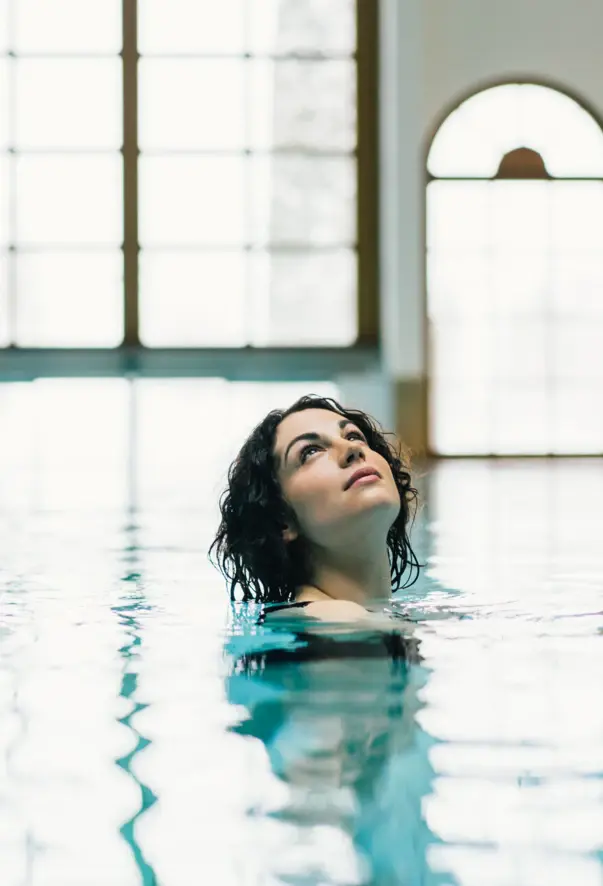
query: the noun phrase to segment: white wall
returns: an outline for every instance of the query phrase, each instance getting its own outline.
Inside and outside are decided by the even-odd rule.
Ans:
[[[566,88],[603,113],[603,3],[599,0],[462,0],[427,0],[423,3],[424,17],[424,132],[428,134],[450,102],[483,85],[508,77],[530,78]]]
[[[603,121],[603,0],[381,0],[381,60],[382,283],[381,306],[385,369],[395,379],[415,379],[424,375],[423,194],[425,150],[445,111],[475,90],[514,77],[533,80],[564,88],[585,102]]]

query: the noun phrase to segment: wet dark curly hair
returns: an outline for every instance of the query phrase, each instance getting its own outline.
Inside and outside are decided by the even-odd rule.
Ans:
[[[356,424],[366,437],[369,447],[387,460],[400,495],[401,509],[388,533],[387,544],[393,588],[409,587],[418,578],[420,565],[410,543],[407,529],[411,514],[411,504],[417,499],[417,491],[411,484],[411,477],[398,447],[388,441],[379,424],[362,411],[344,408],[332,398],[306,394],[285,410],[272,410],[253,430],[229,469],[227,487],[220,499],[221,522],[209,550],[210,561],[218,568],[229,584],[230,598],[234,601],[237,584],[243,591],[243,601],[255,600],[260,603],[291,602],[298,587],[311,582],[311,570],[303,537],[286,543],[282,536],[283,528],[296,517],[282,495],[276,473],[274,446],[277,427],[284,418],[292,413],[311,408],[327,409],[340,414]],[[408,570],[410,578],[402,585],[401,580]]]

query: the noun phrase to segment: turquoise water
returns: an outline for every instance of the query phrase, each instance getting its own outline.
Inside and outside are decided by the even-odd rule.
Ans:
[[[188,886],[192,883],[247,884],[327,884],[503,886],[601,886],[603,879],[603,622],[602,468],[600,460],[452,461],[440,463],[419,479],[424,503],[415,528],[415,543],[428,566],[420,582],[389,605],[412,623],[400,627],[399,657],[351,654],[351,639],[375,653],[383,635],[342,636],[287,624],[269,630],[255,627],[253,609],[229,605],[222,584],[205,559],[224,471],[243,434],[269,407],[292,401],[306,386],[228,385],[224,382],[99,380],[0,385],[0,878],[1,886]]]

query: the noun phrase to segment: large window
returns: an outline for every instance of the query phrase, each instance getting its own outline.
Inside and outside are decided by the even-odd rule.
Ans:
[[[5,0],[0,3],[0,147],[3,153],[0,177],[0,344],[24,347],[114,347],[124,340],[152,347],[199,347],[293,345],[348,346],[358,339],[358,259],[357,76],[361,54],[357,52],[357,10],[354,0],[169,0]]]
[[[431,449],[440,454],[489,454],[594,453],[603,451],[603,133],[592,117],[578,104],[558,91],[531,84],[510,84],[487,90],[469,99],[447,118],[435,137],[428,160],[427,218]]]
[[[5,0],[0,5],[0,319],[0,345],[109,347],[118,344],[123,336],[121,239],[122,235],[121,98],[121,13],[117,0],[83,3],[79,0]]]

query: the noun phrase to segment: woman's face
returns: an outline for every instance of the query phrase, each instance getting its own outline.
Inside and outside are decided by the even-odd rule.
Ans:
[[[376,534],[384,537],[400,511],[400,497],[387,460],[370,448],[360,428],[339,413],[317,408],[292,413],[281,422],[277,429],[275,444],[277,475],[284,497],[295,513],[298,525],[285,536],[288,540],[295,538],[298,530],[307,539],[322,546],[342,544]],[[352,477],[360,469],[369,469],[375,473],[350,484]]]

